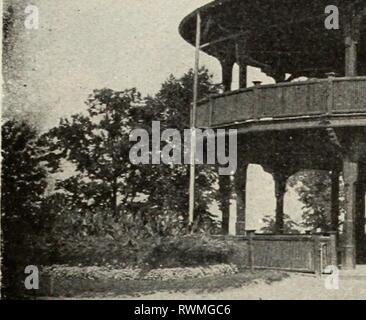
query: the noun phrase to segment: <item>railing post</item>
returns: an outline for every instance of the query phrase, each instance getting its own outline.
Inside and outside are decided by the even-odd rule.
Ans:
[[[254,263],[255,265],[254,256],[254,241],[255,231],[257,230],[247,230],[248,242],[248,264],[251,272],[253,272],[255,268]]]
[[[314,234],[313,237],[313,255],[314,267],[314,271],[316,275],[321,275],[322,272],[321,267],[321,246],[320,235]]]
[[[254,120],[258,120],[260,118],[259,111],[260,111],[259,108],[261,108],[260,94],[259,87],[261,85],[261,81],[253,81],[254,86],[253,89],[254,98],[253,111],[253,118]]]
[[[273,176],[273,177],[275,184],[276,210],[275,208],[276,213],[275,222],[275,233],[278,234],[283,234],[284,232],[284,199],[286,192],[287,181],[289,174],[278,170],[279,171],[274,171]]]
[[[332,72],[327,74],[328,78],[328,91],[327,104],[327,108],[326,113],[327,115],[331,114],[333,110],[334,98],[334,79],[336,74]]]
[[[329,231],[330,239],[330,245],[331,261],[331,265],[334,266],[338,266],[337,249],[337,232],[335,231],[331,231],[330,233]]]
[[[49,293],[52,298],[54,295],[54,279],[52,274],[51,273],[48,279],[49,279]]]
[[[246,195],[247,173],[248,165],[245,160],[238,156],[238,164],[237,169],[234,175],[234,184],[233,184],[236,201],[236,235],[245,235],[246,217]]]

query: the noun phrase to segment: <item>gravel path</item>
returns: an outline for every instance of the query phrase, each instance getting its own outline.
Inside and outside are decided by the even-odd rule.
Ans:
[[[319,278],[309,275],[292,274],[290,277],[280,282],[275,282],[270,285],[262,282],[257,282],[241,288],[233,289],[227,289],[221,292],[215,293],[203,293],[191,292],[177,293],[161,292],[149,295],[144,295],[134,299],[159,300],[173,299],[180,300],[192,299],[197,300],[205,299],[208,300],[226,300],[230,299],[237,300],[257,300],[261,299],[266,300],[306,300],[310,299],[321,300],[334,299],[338,300],[359,299],[366,300],[366,277],[341,276],[339,284],[340,288],[337,290],[329,290],[325,288],[325,278]],[[109,299],[130,299],[130,297],[122,296],[117,297],[109,297]]]

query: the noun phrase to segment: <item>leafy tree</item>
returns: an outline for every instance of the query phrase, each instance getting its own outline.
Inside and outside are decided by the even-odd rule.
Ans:
[[[299,226],[299,225],[291,219],[289,215],[284,215],[284,234],[298,234],[301,232],[298,230]],[[266,233],[272,234],[275,233],[276,229],[276,225],[275,218],[272,216],[265,216],[263,219],[264,227],[262,227],[261,232]]]
[[[184,135],[183,131],[190,128],[190,108],[193,98],[193,83],[194,75],[193,70],[190,70],[179,79],[171,75],[163,84],[161,88],[155,97],[148,97],[146,100],[146,107],[151,116],[151,120],[160,121],[161,126],[161,130],[168,129],[178,129],[182,138]],[[144,191],[148,196],[148,204],[156,208],[161,212],[167,212],[172,211],[180,213],[185,222],[188,218],[188,207],[189,165],[182,164],[173,166],[161,165],[157,165],[146,168],[149,171],[147,175],[152,183],[148,183]],[[212,227],[215,220],[209,211],[209,207],[213,200],[217,199],[217,193],[213,186],[217,179],[217,171],[214,166],[204,165],[197,165],[196,170],[196,180],[195,209],[196,225],[202,227]],[[199,85],[198,90],[200,99],[208,96],[208,94],[218,92],[219,87],[213,84],[212,76],[205,67],[199,71]],[[183,158],[183,149],[181,157]]]
[[[22,231],[25,228],[31,228],[38,231],[42,224],[42,217],[38,215],[42,199],[47,186],[47,173],[45,169],[41,164],[43,152],[38,143],[38,136],[37,131],[25,122],[17,122],[12,120],[6,122],[2,127],[2,171],[1,175],[2,179],[2,199],[1,204],[4,221],[4,225],[22,225]]]
[[[299,194],[299,199],[303,204],[302,222],[298,225],[292,221],[289,216],[285,216],[285,233],[296,233],[297,227],[313,230],[320,229],[323,231],[327,231],[331,230],[331,219],[330,215],[331,211],[331,175],[329,171],[311,170],[313,171],[308,170],[304,171],[300,171],[289,179],[289,184]],[[275,219],[267,215],[264,220],[265,226],[261,231],[271,233],[275,230]],[[342,186],[340,189],[340,212],[341,216],[344,209],[344,197],[342,197]]]
[[[130,213],[140,217],[145,225],[149,225],[151,231],[162,235],[173,231],[167,229],[166,225],[181,226],[187,221],[188,201],[189,165],[159,165],[143,164],[135,165],[130,162],[129,154],[132,144],[129,140],[129,135],[132,129],[146,129],[151,135],[152,121],[160,121],[161,129],[178,129],[183,137],[183,130],[189,128],[190,110],[193,94],[193,71],[191,70],[180,78],[170,77],[162,86],[156,96],[143,99],[136,89],[121,91],[114,91],[109,89],[95,90],[87,102],[87,115],[77,114],[69,119],[63,119],[58,127],[52,129],[43,137],[45,145],[49,148],[48,164],[53,172],[63,171],[62,159],[74,165],[74,172],[70,178],[56,182],[56,189],[65,193],[73,207],[79,209],[81,215],[88,213],[107,216],[112,213],[116,222]],[[197,171],[197,188],[196,205],[197,225],[212,224],[213,218],[209,213],[208,207],[215,197],[213,183],[217,177],[215,168],[211,166],[198,166]],[[212,83],[212,77],[206,69],[201,69],[199,77],[199,91],[202,98],[217,88]],[[161,148],[168,142],[162,141]]]
[[[302,223],[303,227],[310,229],[317,229],[319,228],[324,231],[327,231],[331,229],[331,222],[330,218],[331,206],[331,183],[330,172],[326,171],[321,171],[302,171],[298,173],[290,179],[290,183],[295,189],[299,195],[299,200],[304,204],[303,208]],[[340,210],[342,211],[344,205],[343,197],[340,197]],[[342,195],[342,187],[340,191]]]
[[[12,295],[19,285],[17,276],[23,275],[25,265],[36,263],[31,255],[30,238],[34,235],[40,234],[47,224],[45,222],[46,215],[40,210],[43,198],[47,185],[47,173],[41,163],[42,150],[38,143],[38,135],[37,130],[25,122],[18,122],[14,120],[10,120],[2,125],[2,161],[1,180],[2,186],[1,191],[2,199],[1,203],[2,215],[2,223],[4,254],[3,275],[5,290],[6,294]]]
[[[70,178],[57,182],[56,188],[66,191],[70,197],[71,203],[81,209],[95,211],[96,209],[110,211],[117,221],[120,216],[119,208],[127,209],[133,203],[137,196],[143,178],[129,160],[129,134],[142,114],[140,110],[141,96],[135,89],[120,91],[114,91],[110,89],[94,90],[94,92],[87,101],[87,115],[80,114],[72,115],[71,120],[62,119],[59,126],[50,130],[43,138],[44,142],[48,146],[50,153],[47,158],[49,166],[56,172],[64,169],[61,163],[62,159],[75,166],[75,173]]]

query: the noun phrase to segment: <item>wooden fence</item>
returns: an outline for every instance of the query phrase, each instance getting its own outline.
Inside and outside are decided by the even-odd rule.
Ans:
[[[335,234],[325,235],[314,234],[312,235],[283,235],[261,234],[255,234],[252,232],[248,232],[247,236],[243,236],[233,237],[239,242],[244,242],[248,249],[248,261],[244,262],[250,269],[271,269],[302,272],[319,274],[323,273],[326,267],[332,265],[337,265],[337,259],[336,238]]]

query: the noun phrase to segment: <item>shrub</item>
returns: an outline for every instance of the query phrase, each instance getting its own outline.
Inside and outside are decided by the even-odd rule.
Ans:
[[[119,267],[134,266],[140,265],[146,252],[143,248],[148,248],[148,244],[141,240],[137,243],[132,244],[125,241],[118,241],[110,237],[92,236],[84,237],[77,236],[67,239],[63,238],[58,240],[41,238],[34,242],[33,251],[32,255],[36,260],[32,264],[43,265],[49,265],[58,264],[72,266],[107,266],[107,265]]]
[[[149,254],[146,255],[144,262],[152,268],[169,268],[185,266],[187,267],[217,264],[228,264],[238,262],[238,257],[244,250],[237,244],[231,241],[213,238],[205,235],[199,236],[194,236],[190,235],[174,238],[166,238],[159,241],[153,246]]]
[[[245,242],[240,242],[211,237],[206,235],[188,235],[172,237],[152,237],[130,241],[129,237],[123,237],[113,238],[109,236],[83,236],[63,237],[56,240],[51,238],[41,238],[33,243],[33,249],[32,256],[38,259],[32,263],[39,265],[61,265],[87,267],[92,266],[109,266],[117,268],[136,267],[145,269],[187,267],[196,267],[220,264],[234,264],[239,267],[245,267],[247,260],[247,246]]]

